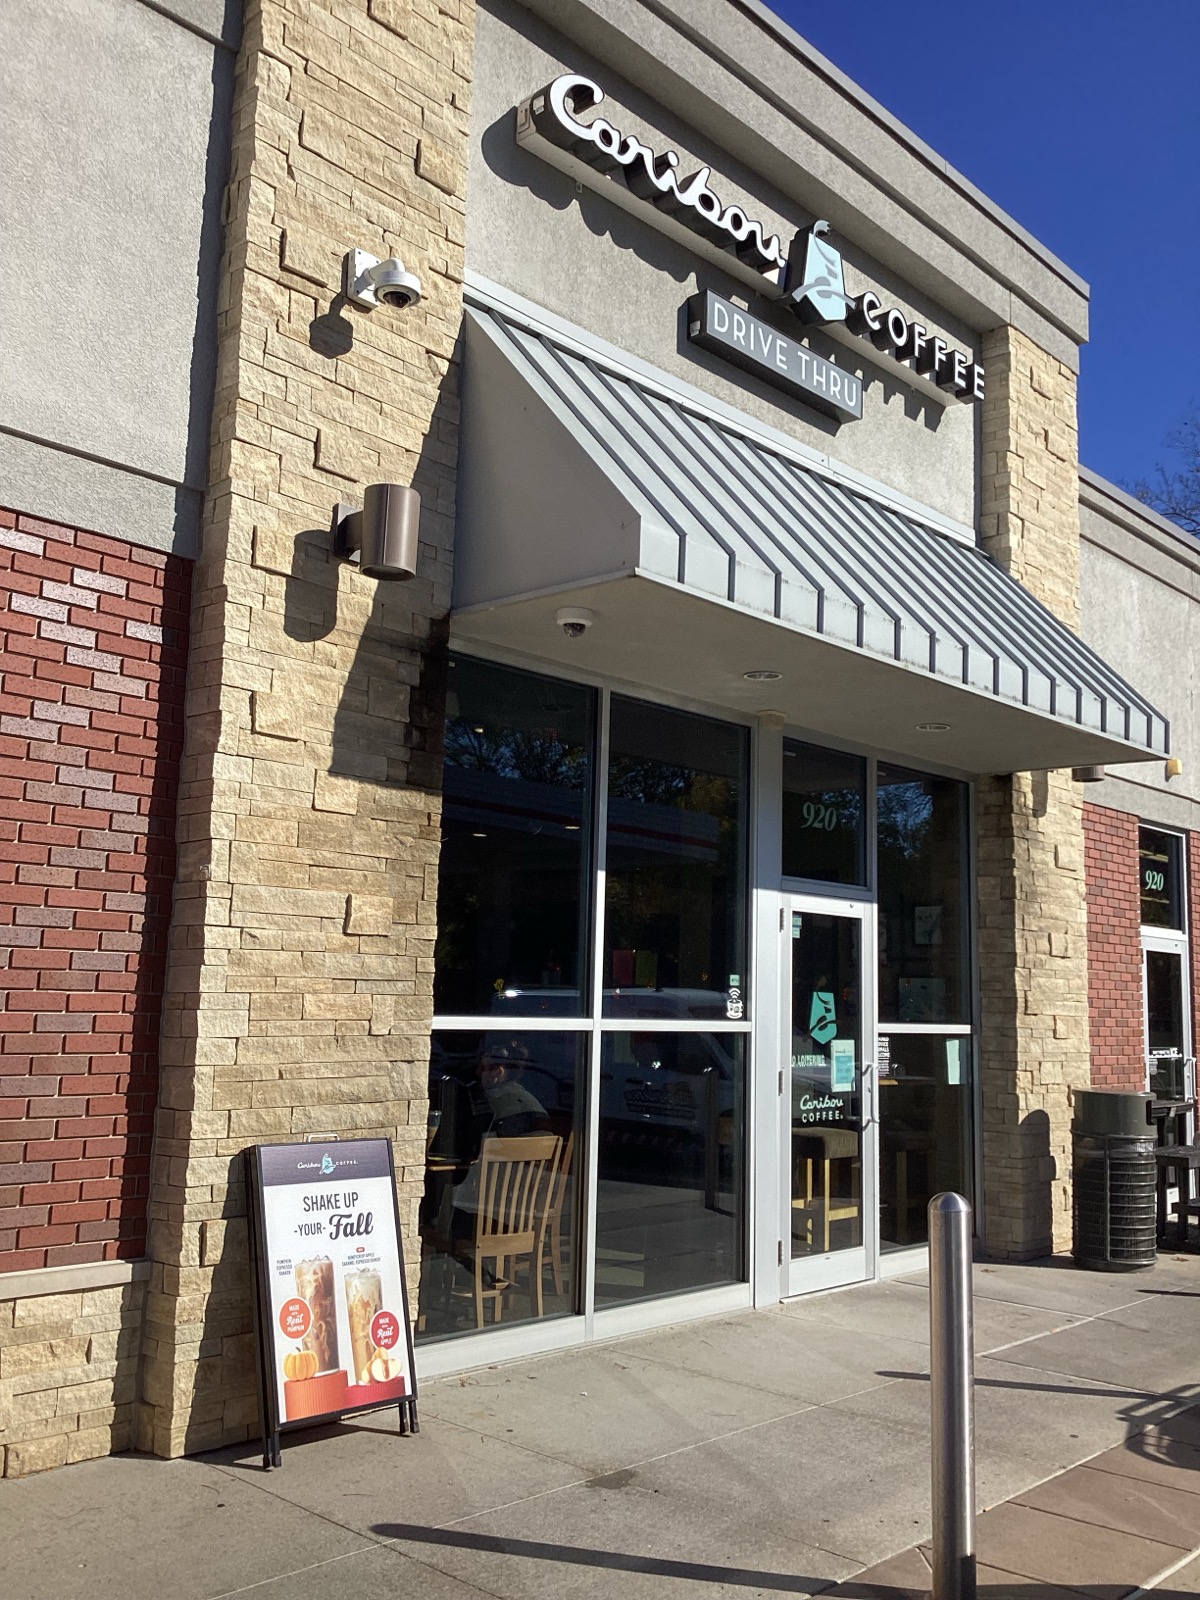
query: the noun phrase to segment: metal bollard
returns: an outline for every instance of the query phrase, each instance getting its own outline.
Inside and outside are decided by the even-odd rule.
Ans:
[[[966,1198],[948,1191],[935,1196],[929,1201],[932,1467],[932,1600],[977,1600],[975,1537],[972,1252],[972,1210]]]

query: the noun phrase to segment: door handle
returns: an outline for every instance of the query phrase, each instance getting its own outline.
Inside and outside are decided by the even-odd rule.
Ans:
[[[874,1063],[864,1061],[863,1068],[865,1119],[865,1125],[870,1126],[877,1123],[877,1081]]]

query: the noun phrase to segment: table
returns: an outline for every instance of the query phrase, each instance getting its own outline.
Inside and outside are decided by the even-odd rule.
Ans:
[[[1157,1138],[1159,1146],[1166,1146],[1170,1141],[1168,1137],[1168,1125],[1195,1108],[1196,1101],[1186,1098],[1162,1098],[1151,1100],[1148,1105],[1148,1117],[1156,1126]]]
[[[1190,1173],[1200,1169],[1200,1145],[1171,1145],[1159,1147],[1155,1152],[1158,1168],[1157,1235],[1160,1240],[1165,1240],[1167,1228],[1167,1190],[1170,1173],[1174,1170],[1179,1176],[1180,1208],[1176,1248],[1184,1248],[1188,1235],[1188,1206],[1191,1190]]]
[[[933,1189],[930,1160],[936,1148],[936,1140],[932,1130],[905,1130],[882,1127],[882,1147],[894,1155],[895,1163],[896,1243],[902,1245],[910,1242],[909,1220],[913,1208],[924,1214]],[[910,1153],[924,1158],[923,1188],[914,1200],[909,1194],[908,1174]]]

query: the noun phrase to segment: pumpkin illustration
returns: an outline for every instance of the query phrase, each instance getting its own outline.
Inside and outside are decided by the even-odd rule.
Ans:
[[[292,1381],[306,1380],[315,1376],[317,1369],[317,1357],[314,1351],[298,1349],[287,1354],[283,1362],[285,1378]]]

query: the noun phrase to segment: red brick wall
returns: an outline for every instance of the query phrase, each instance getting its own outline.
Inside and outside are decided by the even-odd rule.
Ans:
[[[1187,837],[1186,844],[1189,866],[1188,892],[1190,919],[1190,952],[1192,967],[1192,1053],[1200,1056],[1200,832],[1193,831]]]
[[[1084,806],[1085,862],[1089,952],[1089,1002],[1093,1086],[1142,1090],[1145,1086],[1145,1059],[1138,847],[1138,817],[1087,802]]]
[[[182,559],[0,510],[0,967],[0,1271],[138,1256],[143,1253],[152,1127],[157,1085],[157,1042],[174,862],[175,791],[181,746],[190,564]]]

